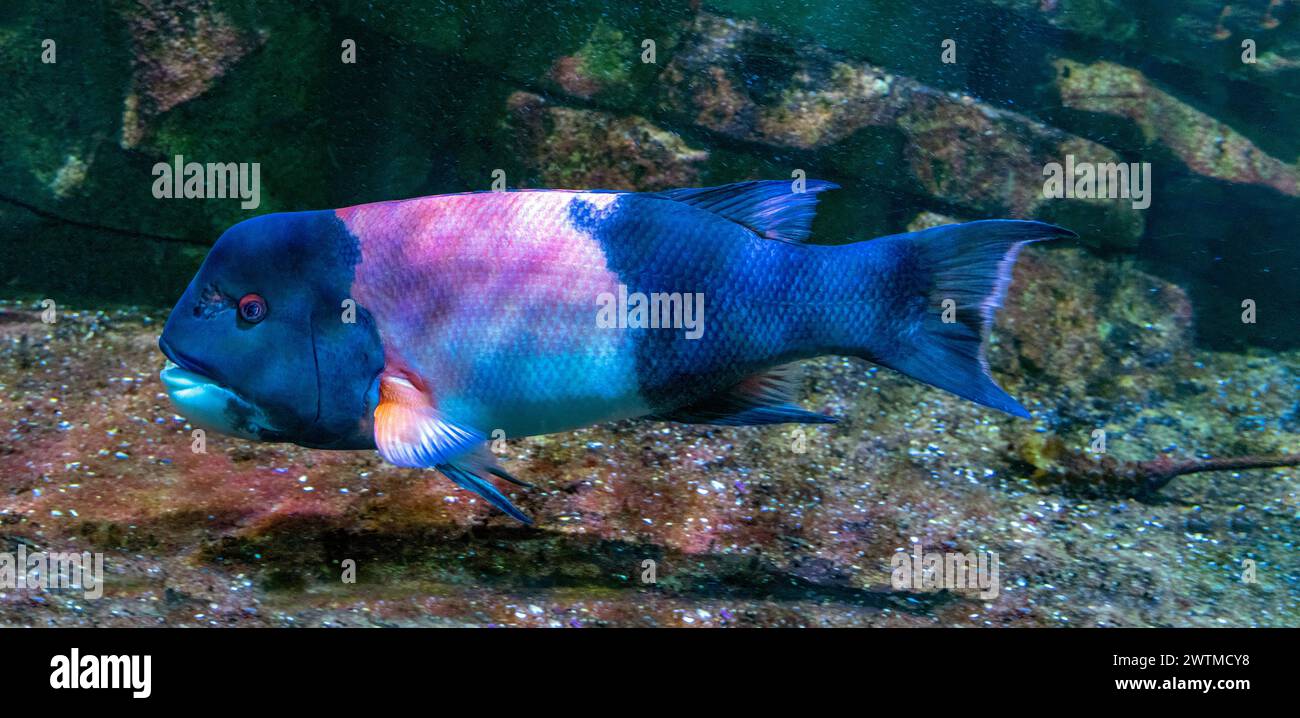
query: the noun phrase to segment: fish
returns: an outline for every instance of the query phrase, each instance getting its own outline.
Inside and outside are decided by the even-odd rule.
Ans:
[[[569,431],[601,422],[632,419],[731,426],[834,423],[837,418],[799,407],[797,362],[826,354],[861,358],[995,410],[1026,418],[1029,412],[993,381],[985,354],[990,325],[1004,299],[1017,255],[1027,243],[1078,236],[1065,228],[1029,220],[980,220],[836,245],[809,243],[819,194],[839,187],[827,181],[756,180],[720,186],[648,192],[537,189],[460,193],[364,204],[341,209],[264,214],[235,224],[218,238],[166,321],[158,343],[167,360],[160,376],[176,409],[194,424],[245,439],[331,450],[374,450],[395,466],[435,470],[520,522],[532,523],[498,487],[497,480],[529,486],[508,472],[488,449],[490,440]]]

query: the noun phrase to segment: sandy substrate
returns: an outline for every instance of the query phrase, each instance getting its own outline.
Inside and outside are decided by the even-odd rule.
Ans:
[[[1011,307],[999,328],[993,366],[1018,370],[1001,379],[1035,414],[1033,421],[1002,416],[856,360],[826,358],[809,364],[803,406],[843,417],[834,426],[725,428],[630,422],[506,443],[501,460],[536,488],[508,492],[538,524],[522,527],[434,473],[388,467],[374,452],[325,452],[208,436],[206,453],[194,453],[189,426],[172,409],[156,375],[164,360],[155,347],[161,312],[61,310],[56,324],[44,324],[32,304],[0,303],[0,550],[103,552],[108,583],[103,598],[86,599],[77,591],[0,590],[0,624],[24,626],[498,625],[509,626],[1239,626],[1300,624],[1300,523],[1295,468],[1179,477],[1156,497],[1145,501],[1042,480],[1062,452],[1085,451],[1097,425],[1107,430],[1109,451],[1120,459],[1297,452],[1297,355],[1215,354],[1182,347],[1185,357],[1098,367],[1115,381],[1100,399],[1095,376],[1068,383],[1033,363],[1030,347],[1043,332]],[[926,551],[995,552],[999,568],[996,598],[970,590],[898,590],[891,586],[891,557],[920,543]],[[1122,335],[1103,348],[1149,358],[1155,348]],[[349,560],[356,562],[356,583],[342,580]],[[1255,582],[1243,581],[1247,559],[1255,562]]]

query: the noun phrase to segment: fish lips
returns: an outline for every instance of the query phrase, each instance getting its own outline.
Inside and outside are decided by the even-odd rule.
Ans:
[[[165,341],[159,340],[160,348],[169,359],[159,375],[177,411],[196,426],[243,438],[263,441],[274,440],[281,434],[262,409],[233,390],[217,382],[184,357],[175,352]]]

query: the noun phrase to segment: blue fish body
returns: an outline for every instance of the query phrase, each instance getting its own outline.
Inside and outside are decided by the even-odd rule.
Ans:
[[[1074,235],[1067,230],[1033,221],[995,220],[952,225],[835,247],[806,244],[818,196],[835,185],[813,180],[800,189],[788,182],[759,182],[652,193],[533,191],[447,195],[318,212],[270,215],[236,225],[221,238],[169,319],[159,344],[175,365],[163,373],[178,407],[241,436],[328,448],[375,448],[394,465],[435,468],[519,520],[528,520],[493,484],[492,478],[514,480],[483,448],[490,435],[518,436],[561,431],[613,419],[642,418],[726,425],[834,422],[833,418],[797,407],[792,363],[824,354],[855,355],[977,402],[1022,417],[1029,413],[992,381],[984,354],[984,338],[1005,294],[1017,252],[1028,242]]]

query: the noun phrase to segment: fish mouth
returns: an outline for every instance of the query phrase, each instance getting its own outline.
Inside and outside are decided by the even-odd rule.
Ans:
[[[175,350],[167,341],[165,337],[160,337],[158,343],[159,348],[168,360],[167,368],[176,367],[193,374],[206,377],[214,373],[201,363]]]
[[[161,340],[160,347],[169,358],[159,376],[178,412],[196,426],[243,438],[263,441],[272,440],[279,433],[262,410],[230,388],[220,384],[205,374],[186,367],[172,358],[178,356]]]

